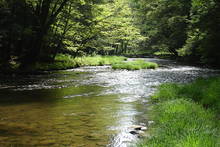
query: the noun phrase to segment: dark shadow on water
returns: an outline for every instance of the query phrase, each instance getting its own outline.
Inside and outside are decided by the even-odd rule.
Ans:
[[[93,86],[79,86],[75,87],[75,86],[63,88],[47,89],[24,90],[4,89],[0,89],[0,104],[1,106],[8,105],[30,103],[38,102],[39,103],[53,103],[59,100],[64,98],[69,99],[76,97],[84,96],[89,95],[95,95],[99,93],[103,88],[100,87],[95,85],[91,85]]]

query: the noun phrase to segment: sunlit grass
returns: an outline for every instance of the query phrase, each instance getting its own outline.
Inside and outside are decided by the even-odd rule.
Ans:
[[[55,57],[55,61],[51,63],[38,63],[36,64],[34,69],[37,70],[54,70],[67,69],[79,67],[84,66],[96,66],[109,65],[124,61],[128,58],[120,56],[96,56],[78,57],[74,58],[71,56],[69,55],[59,54]]]
[[[146,139],[141,143],[137,146],[144,147],[184,147],[217,147],[219,142],[219,129],[218,120],[216,120],[215,115],[212,111],[206,110],[200,105],[196,104],[191,101],[183,99],[172,99],[174,100],[165,101],[154,106],[154,115],[153,120],[154,118],[155,124],[152,130],[152,136]]]
[[[151,137],[147,138],[141,143],[137,146],[144,147],[146,146],[153,147],[216,147],[220,146],[220,123],[219,119],[220,105],[220,77],[214,77],[216,78],[200,79],[188,84],[164,84],[160,86],[155,94],[151,99],[155,104],[152,110],[152,118],[155,122],[155,123],[150,130],[151,134]]]
[[[159,66],[155,63],[151,62],[147,62],[143,60],[137,60],[135,61],[125,62],[121,62],[113,64],[112,63],[112,68],[115,69],[120,69],[133,70],[148,69],[154,69],[158,67]]]
[[[159,52],[155,52],[154,55],[158,56],[165,55],[172,55],[172,53],[163,51],[157,51]]]
[[[166,100],[180,98],[191,99],[201,104],[206,107],[209,107],[214,108],[220,112],[220,77],[212,77],[214,78],[202,79],[198,79],[195,81],[191,83],[187,84],[176,84],[170,83],[161,85],[158,89],[159,89],[153,97],[152,95],[152,99],[156,101],[160,100]]]
[[[79,64],[79,66],[95,66],[110,65],[124,61],[128,58],[120,56],[87,56],[89,57],[84,57],[80,58],[82,57],[76,58],[74,59],[77,64]]]
[[[72,56],[68,55],[58,54],[60,55],[57,55],[54,62],[52,63],[37,63],[35,67],[35,69],[40,70],[51,70],[66,69],[84,66],[95,66],[112,65],[112,68],[115,69],[125,69],[130,70],[149,69],[154,69],[158,67],[157,63],[147,62],[143,60],[139,60],[128,62],[122,62],[128,59],[127,58],[122,56],[95,56],[79,57],[73,58]]]

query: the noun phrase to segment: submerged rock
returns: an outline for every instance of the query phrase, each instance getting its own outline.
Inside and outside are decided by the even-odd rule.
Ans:
[[[140,134],[138,132],[133,130],[133,131],[128,132],[132,134],[135,135]]]
[[[147,129],[147,127],[142,127],[141,129],[142,131],[146,131]]]
[[[146,133],[144,131],[148,130],[147,129],[147,127],[139,125],[134,125],[130,128],[134,129],[128,133],[130,133],[134,135],[137,135],[141,136]]]
[[[140,130],[144,131],[147,130],[147,127],[139,125],[135,125],[131,127],[135,130]]]
[[[138,134],[141,135],[145,134],[145,132],[143,131],[139,131]]]

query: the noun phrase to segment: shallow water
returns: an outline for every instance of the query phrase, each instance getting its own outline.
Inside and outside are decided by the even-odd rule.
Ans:
[[[18,76],[0,78],[0,146],[53,146],[94,147],[102,146],[125,147],[131,145],[138,140],[136,136],[129,133],[132,125],[146,124],[148,120],[147,116],[148,106],[148,98],[155,90],[155,86],[167,82],[179,82],[183,83],[191,81],[198,77],[205,77],[217,75],[219,71],[178,64],[174,61],[149,58],[144,59],[150,61],[159,63],[162,67],[155,70],[141,70],[137,71],[113,70],[108,66],[98,67],[84,67],[65,71],[47,72],[40,75]]]

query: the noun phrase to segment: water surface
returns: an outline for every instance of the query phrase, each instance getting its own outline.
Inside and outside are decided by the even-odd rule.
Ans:
[[[50,72],[45,72],[45,74],[24,76],[4,77],[0,77],[0,146],[55,146],[59,147],[63,146],[84,147],[108,146],[119,147],[125,147],[131,145],[137,140],[137,136],[130,134],[131,125],[146,124],[148,120],[147,114],[148,108],[148,98],[155,90],[155,86],[167,82],[178,82],[183,83],[191,81],[200,76],[205,77],[217,75],[219,71],[178,64],[173,61],[160,59],[146,58],[145,60],[156,62],[163,66],[155,70],[141,70],[137,71],[117,70],[112,70],[109,66],[97,67],[84,67],[70,70]]]

